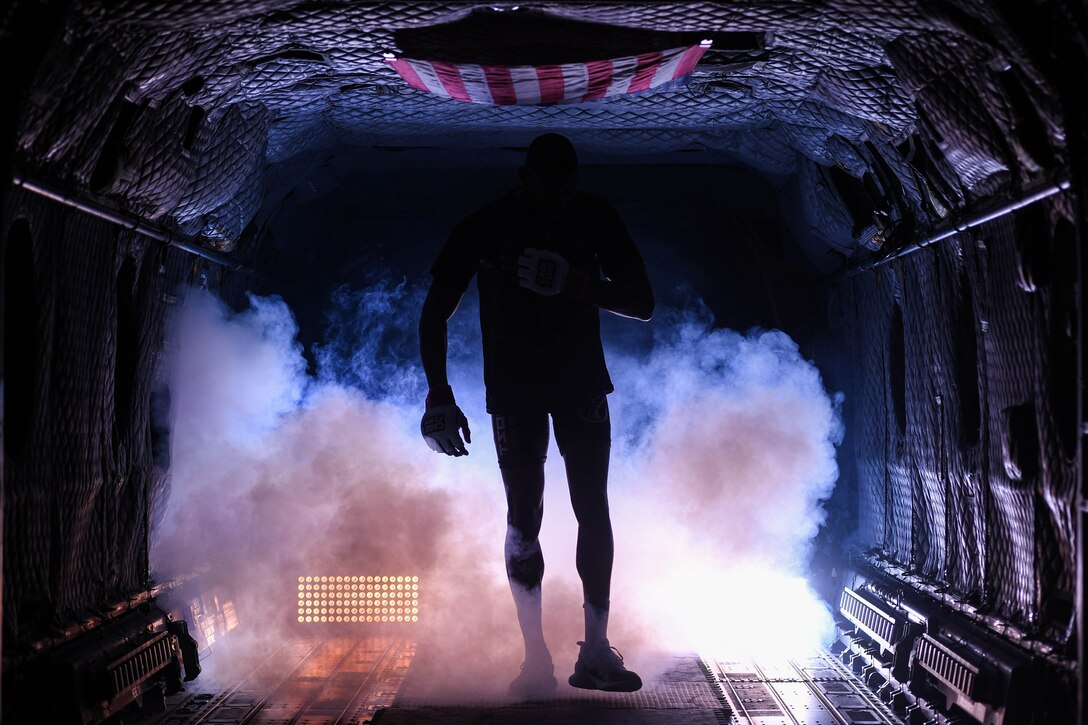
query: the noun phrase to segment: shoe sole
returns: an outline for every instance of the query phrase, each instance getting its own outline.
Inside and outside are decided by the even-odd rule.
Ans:
[[[596,690],[610,692],[633,692],[641,689],[643,683],[640,680],[636,683],[612,682],[598,679],[587,673],[583,673],[581,679],[576,672],[568,678],[568,682],[571,686],[582,689]]]

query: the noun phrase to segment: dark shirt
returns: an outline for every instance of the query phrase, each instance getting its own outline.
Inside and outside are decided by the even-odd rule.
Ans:
[[[555,407],[613,391],[600,339],[599,311],[593,303],[566,295],[542,296],[519,286],[515,261],[525,248],[549,249],[563,256],[571,265],[587,272],[593,278],[614,277],[615,272],[643,262],[616,210],[604,200],[578,191],[559,220],[547,226],[536,221],[520,191],[514,191],[471,215],[456,226],[431,269],[431,275],[465,288],[475,273],[478,285],[488,413],[505,413],[529,409],[551,410]]]

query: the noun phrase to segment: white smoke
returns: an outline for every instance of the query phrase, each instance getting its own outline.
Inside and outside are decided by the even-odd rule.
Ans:
[[[620,404],[616,417],[624,436],[616,452],[612,500],[619,533],[627,540],[616,549],[629,551],[617,579],[648,628],[673,646],[732,656],[806,651],[826,641],[833,631],[830,615],[804,582],[806,556],[825,515],[820,502],[830,495],[838,475],[834,448],[842,436],[839,414],[840,396],[828,397],[816,368],[802,358],[795,343],[780,331],[754,331],[746,336],[727,329],[713,329],[703,315],[666,313],[652,353],[644,357],[614,356],[614,377],[628,383],[630,393],[615,396]]]
[[[430,680],[452,699],[471,697],[480,683],[508,682],[517,671],[522,646],[501,556],[506,526],[503,491],[485,413],[474,312],[463,308],[451,329],[451,382],[474,430],[470,457],[454,459],[432,453],[418,436],[423,384],[413,337],[423,290],[403,283],[336,295],[328,340],[317,355],[322,373],[309,379],[290,310],[278,298],[251,298],[251,309],[236,316],[205,292],[190,291],[175,323],[173,486],[154,542],[153,565],[159,578],[186,573],[202,563],[233,584],[245,627],[211,659],[219,671],[229,673],[267,645],[295,634],[295,580],[306,574],[403,574],[421,577],[420,667],[432,668]],[[617,393],[611,397],[614,439],[610,496],[617,542],[610,637],[637,668],[641,653],[693,650],[739,656],[752,649],[804,651],[827,638],[831,618],[803,580],[808,546],[824,518],[820,504],[837,480],[833,449],[841,435],[836,401],[824,391],[818,372],[780,331],[745,335],[710,327],[705,316],[665,312],[654,321],[654,344],[644,354],[607,349]],[[554,443],[547,464],[546,516],[541,539],[548,567],[544,585],[545,632],[561,673],[576,655],[575,640],[581,639],[581,590],[574,566],[575,525]]]

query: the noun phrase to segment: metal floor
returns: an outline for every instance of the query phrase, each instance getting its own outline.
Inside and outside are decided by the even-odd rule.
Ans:
[[[661,672],[636,693],[624,694],[589,692],[568,687],[557,667],[561,685],[552,699],[512,704],[504,697],[505,683],[497,683],[494,694],[452,706],[430,691],[426,676],[413,677],[412,662],[417,653],[415,641],[400,637],[364,638],[300,639],[287,643],[230,688],[214,691],[202,691],[199,677],[186,692],[168,698],[165,714],[125,719],[126,725],[223,725],[229,724],[322,725],[336,723],[395,725],[406,723],[564,723],[609,724],[674,723],[686,725],[831,725],[902,722],[829,653],[814,652],[810,657],[777,661],[729,661],[688,654],[657,655],[653,671]]]

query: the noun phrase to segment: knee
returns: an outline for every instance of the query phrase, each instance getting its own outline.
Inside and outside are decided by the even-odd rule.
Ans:
[[[515,530],[521,539],[528,542],[535,540],[539,534],[541,528],[543,516],[543,505],[541,501],[537,503],[527,503],[520,505],[509,505],[507,519],[510,529]]]
[[[510,523],[507,528],[506,538],[504,546],[507,558],[529,559],[538,554],[541,550],[537,531],[526,531]]]
[[[544,561],[538,538],[525,539],[520,531],[511,526],[508,527],[505,551],[507,574],[510,579],[529,589],[538,586],[543,577]]]

